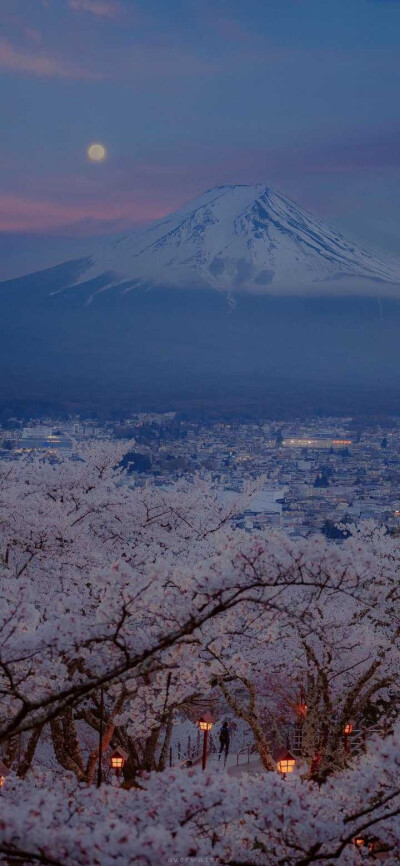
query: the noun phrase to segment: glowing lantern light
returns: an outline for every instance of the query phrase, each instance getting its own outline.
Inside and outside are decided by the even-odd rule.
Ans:
[[[304,702],[297,704],[295,708],[296,712],[296,715],[301,719],[305,719],[305,718],[307,714],[308,708],[307,704]]]
[[[5,764],[0,760],[0,788],[4,786],[6,782],[6,777],[9,771]]]
[[[206,714],[199,719],[198,724],[200,730],[205,731],[210,731],[212,728],[213,724],[213,720],[211,716],[211,715],[206,713]]]
[[[353,839],[353,842],[355,846],[360,847],[364,846],[366,843],[364,837],[357,837]]]
[[[202,770],[204,771],[206,767],[207,757],[208,736],[209,732],[212,728],[213,724],[213,718],[209,713],[205,713],[198,721],[198,725],[200,730],[204,733],[203,745],[202,764]]]
[[[273,756],[277,766],[277,770],[283,775],[293,772],[296,764],[296,760],[292,754],[285,748],[282,748],[275,752]]]
[[[125,762],[123,757],[118,754],[116,754],[111,757],[110,762],[112,768],[115,769],[122,769],[124,765]]]
[[[352,722],[349,722],[344,725],[343,731],[344,735],[344,749],[346,753],[350,753],[350,736],[353,730],[354,726]]]
[[[297,717],[300,721],[304,721],[307,715],[308,709],[307,700],[305,690],[301,688],[298,702],[294,707]]]
[[[110,757],[110,767],[116,771],[117,776],[119,776],[121,771],[123,768],[127,758],[127,755],[122,749],[114,751]]]
[[[277,762],[278,771],[284,774],[293,772],[296,763],[296,759],[288,757]]]

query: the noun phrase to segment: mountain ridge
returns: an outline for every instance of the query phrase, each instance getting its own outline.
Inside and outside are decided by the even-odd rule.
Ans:
[[[263,184],[254,185],[237,184],[213,187],[177,211],[155,222],[141,232],[126,233],[121,237],[106,243],[92,258],[92,264],[81,280],[93,279],[107,272],[110,276],[109,285],[115,285],[120,280],[131,280],[132,284],[127,291],[139,286],[206,287],[226,291],[248,291],[272,293],[307,294],[328,293],[327,288],[336,294],[357,293],[373,293],[378,282],[390,296],[400,294],[400,259],[372,251],[346,239],[341,233],[279,193]]]
[[[364,250],[268,187],[239,186],[214,189],[136,235],[128,234],[104,244],[93,256],[73,259],[51,268],[0,284],[0,307],[2,319],[0,405],[7,406],[17,393],[22,404],[57,402],[79,411],[81,407],[113,408],[212,405],[260,406],[260,412],[299,412],[301,407],[349,414],[351,401],[360,408],[383,406],[400,413],[400,262]]]
[[[216,186],[208,190],[176,211],[152,223],[144,229],[97,242],[97,248],[88,253],[16,279],[29,279],[39,273],[59,274],[60,284],[53,287],[52,293],[91,283],[95,288],[84,301],[91,304],[99,292],[119,287],[124,293],[141,287],[208,288],[226,293],[247,292],[282,295],[377,295],[377,286],[384,296],[400,297],[400,258],[384,253],[375,252],[348,238],[324,221],[266,185],[260,183],[255,185],[237,184]],[[76,278],[61,279],[64,268]]]

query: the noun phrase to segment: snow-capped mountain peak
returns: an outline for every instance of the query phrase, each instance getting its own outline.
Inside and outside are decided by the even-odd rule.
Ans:
[[[92,259],[92,266],[84,276],[85,281],[106,272],[114,274],[110,281],[129,281],[128,291],[136,286],[212,287],[224,291],[248,291],[277,294],[320,293],[338,294],[346,292],[365,293],[376,291],[376,283],[385,284],[386,294],[397,294],[400,288],[400,260],[373,253],[345,239],[342,234],[262,183],[254,186],[243,185],[219,186],[208,191],[176,212],[156,222],[143,231],[126,235],[104,245]]]

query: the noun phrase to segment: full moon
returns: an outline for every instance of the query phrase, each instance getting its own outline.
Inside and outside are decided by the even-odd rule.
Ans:
[[[104,160],[106,156],[106,149],[102,144],[98,143],[92,143],[87,149],[87,153],[89,160],[96,162],[100,162]]]

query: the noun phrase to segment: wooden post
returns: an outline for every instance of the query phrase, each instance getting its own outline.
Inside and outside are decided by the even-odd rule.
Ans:
[[[207,757],[208,735],[208,730],[204,730],[203,748],[202,765],[203,772],[206,768]]]
[[[101,687],[100,694],[100,714],[99,737],[99,745],[98,764],[97,787],[99,788],[102,783],[102,762],[103,740],[103,728],[104,706],[104,692],[103,687]]]

